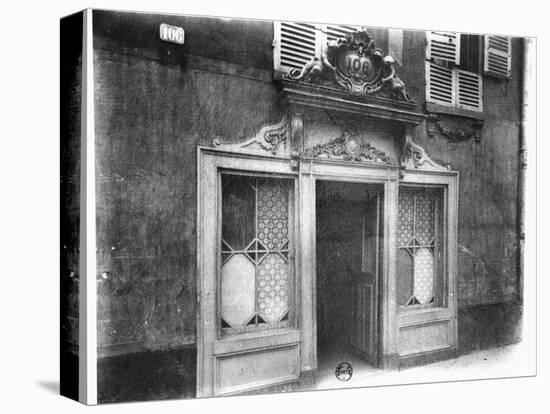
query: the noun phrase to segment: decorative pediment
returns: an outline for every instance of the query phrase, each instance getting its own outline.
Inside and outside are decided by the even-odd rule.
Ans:
[[[415,143],[409,135],[407,135],[403,149],[401,159],[401,168],[405,170],[436,171],[437,172],[450,171],[450,166],[442,166],[431,159],[423,147]]]
[[[330,40],[322,46],[321,57],[316,57],[309,62],[301,70],[295,69],[286,74],[287,79],[328,86],[336,86],[346,91],[351,95],[363,96],[374,95],[399,101],[412,102],[411,98],[405,90],[405,85],[397,75],[394,66],[395,60],[390,56],[384,56],[382,51],[376,44],[367,31],[364,29],[359,32],[348,34],[343,38],[336,40]]]
[[[368,143],[362,143],[361,138],[358,134],[345,132],[341,136],[331,141],[324,144],[319,144],[313,147],[304,150],[300,157],[305,158],[309,158],[367,162],[372,162],[392,165],[392,159],[382,151],[375,148]]]
[[[239,143],[231,144],[226,144],[219,138],[214,138],[213,143],[214,147],[230,151],[248,153],[259,155],[288,155],[288,126],[287,117],[283,116],[282,120],[278,124],[264,126],[256,135]]]

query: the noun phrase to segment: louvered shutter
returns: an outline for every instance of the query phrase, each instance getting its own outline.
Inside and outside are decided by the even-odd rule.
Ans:
[[[456,78],[457,90],[456,94],[457,100],[457,107],[477,111],[482,111],[482,77],[478,74],[460,70],[456,70]]]
[[[433,62],[427,61],[426,64],[426,101],[434,103],[449,106],[454,106],[455,102],[455,89],[454,74],[451,69],[438,65]]]
[[[453,32],[438,32],[428,31],[426,41],[427,41],[426,54],[426,58],[429,60],[436,60],[454,63],[457,65],[460,63],[460,35]]]
[[[494,75],[500,77],[505,77],[509,78],[511,75],[511,38],[506,36],[497,36],[485,35],[485,42],[484,72],[490,75]]]
[[[326,25],[323,29],[325,33],[326,40],[332,40],[344,38],[345,34],[352,33],[359,31],[360,27],[356,26],[336,25]]]
[[[314,24],[285,22],[274,22],[274,32],[275,36],[274,43],[274,71],[287,72],[293,69],[300,69],[315,56],[319,56],[320,37],[319,32]]]

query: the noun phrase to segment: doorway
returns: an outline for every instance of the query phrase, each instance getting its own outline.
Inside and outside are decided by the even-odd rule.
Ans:
[[[330,373],[334,378],[334,368],[341,362],[353,362],[355,370],[365,368],[377,368],[379,360],[379,281],[381,273],[381,255],[383,220],[381,208],[384,188],[382,184],[355,183],[318,180],[316,187],[316,279],[317,343],[318,371],[321,376],[323,372]]]

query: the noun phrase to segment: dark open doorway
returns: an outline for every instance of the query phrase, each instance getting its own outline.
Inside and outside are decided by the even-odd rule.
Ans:
[[[316,283],[317,301],[317,340],[319,372],[332,371],[338,363],[350,359],[362,366],[376,367],[378,363],[378,348],[379,330],[378,313],[379,278],[381,267],[382,214],[383,186],[378,184],[352,183],[329,181],[317,181],[316,191],[317,277]]]

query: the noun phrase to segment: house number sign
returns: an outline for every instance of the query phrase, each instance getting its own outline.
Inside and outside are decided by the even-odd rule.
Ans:
[[[352,78],[355,83],[371,83],[376,80],[380,73],[380,68],[378,68],[374,65],[369,57],[365,56],[361,56],[351,50],[350,52],[340,54],[338,62],[338,67],[343,74],[347,77]]]
[[[184,30],[183,28],[162,23],[160,26],[160,39],[164,41],[175,43],[180,45],[184,44],[185,36]]]

